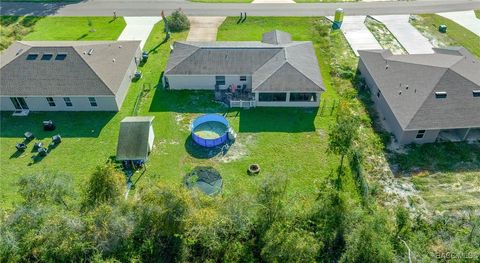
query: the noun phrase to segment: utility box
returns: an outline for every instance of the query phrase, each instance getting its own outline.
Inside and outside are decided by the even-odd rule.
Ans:
[[[445,33],[447,32],[447,26],[445,25],[440,25],[438,30],[440,31],[438,32]]]
[[[343,20],[344,16],[344,12],[342,8],[337,8],[335,12],[335,14],[333,23],[332,28],[335,29],[339,29],[341,27]]]

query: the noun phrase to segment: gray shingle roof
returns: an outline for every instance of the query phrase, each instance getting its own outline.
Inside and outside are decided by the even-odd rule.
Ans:
[[[273,30],[275,31],[268,32],[263,34],[262,38],[262,42],[264,43],[275,44],[275,45],[282,44],[291,43],[292,41],[291,35],[285,32],[277,30]]]
[[[114,96],[117,92],[131,62],[139,49],[140,41],[20,41],[13,44],[0,56],[0,72],[1,96]],[[41,60],[42,54],[53,54],[52,58],[48,60]],[[65,60],[55,60],[56,54],[66,54]],[[38,58],[31,60],[26,59],[29,54],[38,54]],[[94,51],[89,55],[90,50]]]
[[[321,91],[325,90],[320,74],[320,70],[313,46],[311,42],[292,42],[289,34],[281,31],[275,31],[264,34],[264,40],[276,38],[280,41],[272,41],[273,44],[262,42],[175,42],[173,51],[169,58],[165,72],[165,75],[252,75],[252,89],[262,91]]]
[[[437,129],[480,127],[480,97],[473,97],[473,90],[480,90],[480,61],[463,48],[451,48],[447,49],[435,49],[435,54],[405,55],[394,55],[389,51],[383,50],[365,51],[358,51],[361,58],[401,126],[404,130]],[[435,92],[447,92],[447,98],[441,99],[436,98]]]
[[[149,150],[149,135],[150,127],[154,118],[150,116],[140,116],[138,117],[127,117],[122,120],[120,124],[120,128],[117,146],[117,150],[116,159],[120,161],[125,160],[146,160],[148,156]]]

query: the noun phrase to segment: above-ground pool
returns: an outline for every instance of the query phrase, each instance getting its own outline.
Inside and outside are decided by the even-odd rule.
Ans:
[[[214,147],[224,143],[228,140],[229,123],[224,117],[218,114],[208,114],[199,117],[193,121],[191,127],[192,137],[195,142],[200,145],[206,147]]]

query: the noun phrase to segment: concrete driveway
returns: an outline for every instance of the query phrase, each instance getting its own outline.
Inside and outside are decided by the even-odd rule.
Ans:
[[[471,11],[452,12],[442,13],[438,13],[438,15],[442,16],[451,20],[466,28],[477,35],[480,36],[480,19],[477,18],[473,10],[469,10]]]
[[[157,22],[161,21],[161,17],[124,17],[126,24],[126,26],[117,40],[141,40],[141,48],[143,48],[148,37],[153,27]]]
[[[218,27],[222,24],[226,17],[189,17],[190,23],[190,29],[189,33],[187,37],[187,41],[210,42],[215,42],[217,37]]]
[[[373,18],[383,23],[387,28],[396,38],[399,42],[405,49],[408,53],[413,54],[423,54],[434,53],[432,49],[433,47],[429,40],[425,37],[414,27],[409,23],[409,15],[387,15],[385,16],[373,16]]]
[[[381,45],[378,42],[370,31],[369,31],[364,22],[367,16],[345,16],[342,24],[341,29],[354,53],[358,56],[358,50],[378,49],[382,49]],[[326,17],[330,20],[333,20],[333,17]]]

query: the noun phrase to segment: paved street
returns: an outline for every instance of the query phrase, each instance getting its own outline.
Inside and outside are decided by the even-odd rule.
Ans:
[[[373,18],[383,23],[387,28],[396,38],[409,54],[422,54],[433,53],[433,47],[429,40],[422,35],[418,30],[409,23],[409,15],[387,15],[385,16],[373,16]]]
[[[480,36],[480,19],[477,18],[473,10],[468,11],[453,12],[441,13],[437,14],[451,20],[466,28],[479,36]]]
[[[342,24],[341,29],[345,36],[354,53],[358,56],[358,50],[373,49],[383,49],[370,31],[369,31],[364,22],[367,16],[345,16]],[[329,20],[333,20],[333,17],[328,17]]]
[[[147,1],[143,0],[133,1],[111,0],[90,0],[85,2],[75,3],[22,3],[2,2],[0,11],[1,15],[26,15],[26,14],[43,16],[48,15],[71,16],[111,16],[115,9],[119,16],[159,16],[161,11],[165,10],[167,14],[180,7],[187,15],[194,16],[236,16],[245,11],[250,15],[263,16],[318,16],[333,15],[336,8],[343,7],[346,15],[364,15],[373,14],[377,15],[396,14],[435,13],[480,9],[480,0],[444,0],[410,1],[370,2],[328,3],[296,4],[235,4],[231,3],[223,4],[209,4],[167,0],[169,1]]]

